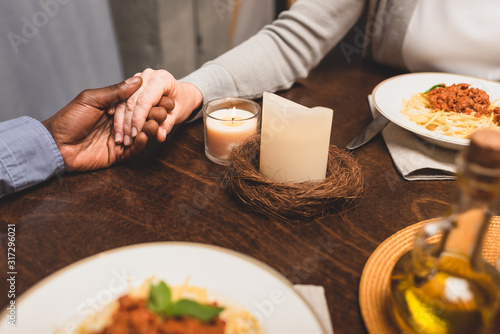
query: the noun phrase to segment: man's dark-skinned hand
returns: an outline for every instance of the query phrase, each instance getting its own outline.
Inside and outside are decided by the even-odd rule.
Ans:
[[[136,137],[132,145],[128,146],[115,143],[113,129],[113,115],[108,114],[108,109],[118,103],[127,99],[141,87],[142,81],[141,77],[133,77],[123,82],[105,88],[84,90],[76,98],[60,111],[42,123],[52,135],[62,155],[66,169],[76,171],[84,171],[104,168],[135,155],[144,149],[149,138],[156,137],[159,125],[167,118],[167,111],[172,110],[175,104],[170,98],[163,98],[158,106],[152,108],[149,113],[148,120],[143,129]]]

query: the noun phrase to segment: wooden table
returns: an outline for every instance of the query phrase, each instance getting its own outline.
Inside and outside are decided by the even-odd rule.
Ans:
[[[178,128],[165,144],[152,146],[148,154],[133,161],[104,170],[86,173],[63,174],[36,187],[0,200],[0,269],[0,308],[8,304],[6,277],[6,224],[16,224],[17,297],[45,277],[66,266],[91,255],[121,246],[156,241],[186,241],[216,245],[248,254],[273,267],[295,283],[321,285],[325,288],[335,334],[366,332],[358,304],[358,286],[364,264],[377,246],[395,232],[414,223],[443,214],[447,207],[454,182],[407,182],[400,177],[394,166],[381,136],[352,153],[358,160],[366,179],[367,188],[363,198],[354,206],[341,212],[302,222],[292,222],[268,218],[247,210],[237,204],[219,184],[221,175],[220,168],[205,158],[201,120]],[[335,110],[331,143],[343,148],[371,119],[366,97],[379,82],[401,72],[359,59],[348,62],[339,50],[329,54],[309,76],[280,95],[306,106],[327,106]]]

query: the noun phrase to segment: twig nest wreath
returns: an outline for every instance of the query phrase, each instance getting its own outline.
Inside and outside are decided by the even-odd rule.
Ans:
[[[332,208],[338,208],[360,197],[364,190],[364,182],[360,168],[355,159],[348,153],[330,144],[327,171],[327,175],[324,180],[311,182],[276,182],[259,173],[260,137],[254,136],[241,145],[233,149],[228,158],[224,182],[225,187],[249,209],[269,216],[289,219],[310,218],[324,215]]]

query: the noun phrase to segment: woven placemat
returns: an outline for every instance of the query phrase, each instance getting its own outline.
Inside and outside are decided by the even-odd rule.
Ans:
[[[413,243],[416,232],[421,227],[429,221],[423,221],[408,227],[394,234],[377,247],[366,263],[361,276],[359,292],[359,302],[362,316],[366,327],[369,333],[374,334],[395,334],[400,333],[389,318],[388,309],[390,274],[398,259],[413,247]],[[490,263],[494,265],[500,255],[500,217],[496,216],[492,218],[484,243],[483,250],[483,257]],[[440,236],[429,238],[429,242],[437,242]]]

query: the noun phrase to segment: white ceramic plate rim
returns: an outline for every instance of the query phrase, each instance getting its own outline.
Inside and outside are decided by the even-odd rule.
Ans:
[[[460,83],[468,83],[475,87],[485,90],[490,96],[490,102],[500,97],[500,84],[496,82],[475,77],[455,74],[435,72],[420,72],[400,75],[389,78],[381,82],[373,89],[372,94],[374,105],[380,113],[392,122],[405,129],[439,146],[459,150],[469,145],[470,140],[448,136],[430,131],[419,126],[415,123],[408,120],[400,111],[404,99],[410,98],[412,94],[424,91],[436,84],[443,83],[447,84]]]
[[[135,244],[105,251],[83,259],[61,269],[43,279],[28,290],[16,299],[16,304],[19,316],[27,317],[22,312],[23,305],[28,304],[34,295],[43,291],[50,283],[65,283],[74,271],[86,265],[92,265],[109,259],[114,260],[113,256],[128,255],[126,254],[138,250],[149,251],[158,248],[169,248],[169,252],[174,248],[183,249],[189,249],[193,251],[201,251],[205,250],[214,252],[218,256],[228,256],[244,266],[248,265],[252,268],[254,273],[268,276],[279,284],[281,288],[286,289],[285,293],[292,298],[292,303],[295,303],[302,311],[307,312],[303,317],[291,316],[286,315],[289,322],[295,320],[300,321],[304,320],[315,327],[314,333],[318,333],[325,334],[326,332],[316,314],[302,296],[296,292],[292,283],[271,267],[264,263],[247,255],[228,249],[212,245],[186,242],[154,242],[150,243]],[[13,327],[7,325],[6,317],[8,313],[6,309],[1,314],[0,332],[6,333],[9,329],[13,334],[23,330],[21,326]],[[53,323],[49,318],[46,327],[50,326],[51,330],[64,325],[59,323]],[[239,303],[238,296],[233,295],[230,300],[235,303]],[[277,331],[270,332],[266,331],[266,323],[263,323],[264,334],[273,334]],[[66,303],[73,304],[71,300],[72,296],[66,295]],[[271,323],[277,321],[272,319],[272,315],[264,321],[271,319]],[[146,278],[154,275],[154,271],[145,276]],[[124,293],[121,292],[112,297],[114,298]],[[211,286],[204,286],[210,292]],[[239,304],[247,309],[248,305]],[[279,330],[279,334],[288,332]],[[71,319],[65,319],[65,321],[74,321]],[[184,272],[184,276],[190,274]],[[219,298],[219,294],[214,294]],[[43,324],[37,323],[37,326]],[[142,277],[139,281],[143,281]],[[73,303],[78,303],[78,300]],[[27,322],[32,322],[31,319]],[[246,273],[250,275],[253,273]],[[160,279],[164,277],[159,276]]]

